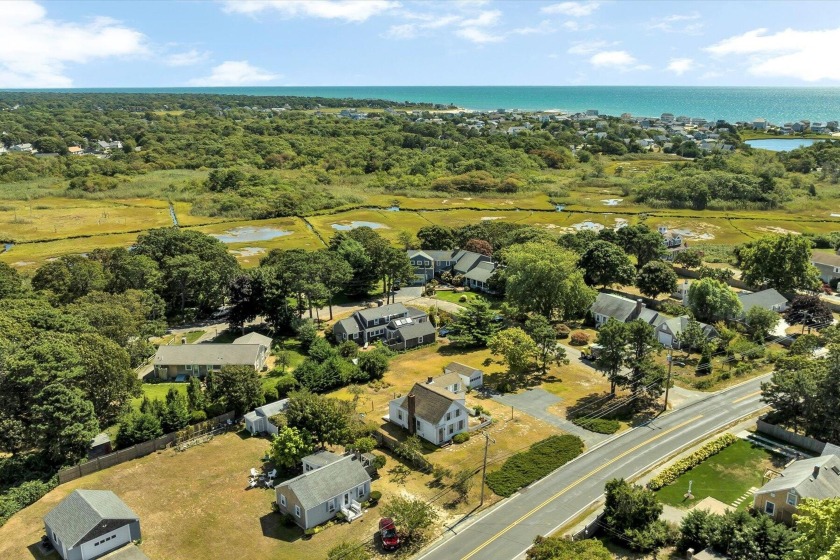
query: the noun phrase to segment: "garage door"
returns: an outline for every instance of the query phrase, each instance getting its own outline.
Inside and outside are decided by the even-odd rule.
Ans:
[[[110,551],[122,546],[130,542],[130,533],[129,526],[126,525],[113,532],[99,537],[82,545],[82,560],[90,560],[103,555]]]

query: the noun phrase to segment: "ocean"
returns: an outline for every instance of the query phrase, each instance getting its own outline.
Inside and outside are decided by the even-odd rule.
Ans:
[[[561,86],[382,86],[348,87],[243,87],[72,89],[34,90],[29,91],[164,93],[204,93],[242,95],[315,96],[335,98],[378,99],[449,104],[472,110],[504,109],[582,111],[596,108],[600,113],[617,116],[627,112],[636,116],[658,116],[665,112],[710,120],[723,119],[732,122],[763,118],[776,125],[806,119],[816,122],[840,120],[840,88],[814,87],[791,88],[765,87]]]

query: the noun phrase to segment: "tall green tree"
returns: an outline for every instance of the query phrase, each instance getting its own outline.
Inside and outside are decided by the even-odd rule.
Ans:
[[[570,363],[567,358],[565,349],[556,342],[557,335],[553,326],[542,316],[538,315],[530,318],[526,321],[525,330],[537,346],[537,366],[545,376],[551,364],[562,365]]]
[[[780,320],[780,316],[777,312],[758,306],[754,306],[747,311],[745,319],[745,323],[749,334],[755,342],[762,343],[771,334],[778,324]]]
[[[649,262],[660,258],[665,253],[665,249],[661,235],[642,223],[623,227],[618,230],[617,239],[618,245],[623,248],[625,252],[635,256],[637,260],[637,268],[641,268]]]
[[[392,518],[397,526],[403,531],[408,540],[416,539],[425,530],[433,526],[439,516],[434,507],[429,503],[421,499],[395,495],[383,506],[382,515]]]
[[[454,344],[469,347],[486,347],[490,339],[499,329],[499,324],[495,319],[496,313],[490,308],[490,304],[483,298],[474,298],[465,309],[455,316],[450,326],[452,332],[450,338]]]
[[[510,373],[522,377],[535,368],[539,350],[533,339],[521,328],[515,327],[502,330],[492,336],[488,346],[493,354],[501,356],[508,367]]]
[[[70,303],[91,292],[104,289],[106,285],[106,277],[101,264],[84,256],[78,255],[67,255],[46,263],[37,269],[31,280],[33,289],[41,291],[48,290],[52,292],[57,303],[65,304]]]
[[[655,494],[642,486],[631,484],[623,479],[612,479],[606,483],[603,524],[612,532],[623,534],[627,531],[644,528],[658,520],[663,510],[663,506],[658,500]]]
[[[299,430],[298,428],[290,426],[284,426],[278,430],[277,434],[273,436],[271,445],[269,449],[269,456],[274,464],[281,468],[292,469],[299,465],[303,457],[309,455],[313,450],[313,446],[308,432]]]
[[[725,284],[711,278],[704,278],[692,283],[689,288],[688,297],[688,306],[698,319],[711,323],[721,320],[732,320],[738,317],[742,311],[742,305],[736,294]]]
[[[596,359],[596,364],[610,382],[611,395],[615,395],[617,386],[624,386],[628,381],[624,366],[627,353],[626,347],[628,343],[628,333],[626,325],[614,319],[610,318],[598,331],[596,342],[601,348]]]
[[[93,437],[100,431],[93,406],[89,401],[85,400],[81,391],[60,383],[52,383],[41,391],[32,410],[35,423],[32,427],[36,432],[40,446],[51,461],[58,465],[72,464],[87,455]]]
[[[619,247],[606,241],[599,240],[590,244],[580,258],[579,265],[584,271],[585,282],[590,285],[599,285],[605,288],[613,284],[631,285],[636,277],[635,269],[626,253]]]
[[[678,278],[671,265],[661,260],[654,260],[647,263],[640,269],[636,280],[636,284],[642,294],[655,299],[661,294],[670,294],[675,292],[677,288]]]
[[[250,366],[237,366],[229,365],[223,367],[217,372],[213,372],[208,378],[208,395],[213,402],[220,403],[228,410],[234,410],[238,416],[261,405],[264,401],[261,380],[254,368]]]
[[[600,540],[594,539],[588,539],[576,541],[561,537],[544,537],[538,536],[526,553],[526,560],[611,560],[613,556]]]
[[[627,386],[633,394],[639,397],[647,396],[652,398],[661,394],[665,376],[661,366],[653,362],[653,355],[661,351],[661,346],[658,341],[653,326],[642,320],[638,319],[627,323],[627,346],[625,364],[629,367],[630,371],[627,382]]]
[[[421,227],[417,233],[417,237],[420,241],[420,248],[430,250],[444,250],[456,248],[457,243],[454,231],[450,227],[435,225]]]
[[[790,560],[840,560],[840,498],[815,499],[806,498],[799,503],[794,518],[797,536],[793,542],[793,548],[789,556]]]
[[[160,437],[163,433],[160,421],[157,416],[151,413],[140,412],[128,414],[122,418],[119,424],[119,429],[116,440],[117,447],[122,449],[140,443]]]
[[[185,394],[171,386],[165,397],[165,407],[161,419],[162,429],[168,433],[179,431],[188,425],[191,418],[188,400]]]
[[[325,397],[304,390],[290,393],[289,398],[289,403],[286,410],[288,425],[309,433],[317,445],[322,446],[326,444],[342,444],[347,442],[349,435],[349,426],[348,419],[350,412],[349,403],[331,398]]]
[[[773,288],[784,293],[792,293],[798,290],[817,290],[821,284],[818,270],[811,263],[811,244],[809,239],[798,235],[789,234],[777,236],[767,236],[742,246],[738,252],[743,281],[751,286]]]
[[[85,372],[78,379],[76,384],[83,392],[86,398],[93,406],[99,422],[103,425],[108,425],[120,416],[130,404],[131,399],[140,396],[140,383],[135,372],[131,368],[129,354],[114,342],[94,334],[81,334],[76,341],[81,366]]]
[[[556,245],[535,243],[511,246],[503,251],[502,258],[506,265],[506,297],[522,311],[539,313],[550,320],[563,320],[583,315],[595,299],[595,292],[585,284],[582,272],[577,266],[577,255]]]

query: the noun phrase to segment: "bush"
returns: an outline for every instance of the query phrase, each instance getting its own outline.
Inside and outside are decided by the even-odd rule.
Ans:
[[[191,413],[190,423],[193,424],[205,421],[207,420],[207,414],[202,410],[196,410]]]
[[[643,528],[636,528],[626,531],[627,544],[631,550],[644,553],[656,551],[675,542],[677,537],[676,530],[663,520],[657,520]]]
[[[455,435],[452,439],[453,443],[457,444],[461,444],[464,443],[470,439],[470,434],[466,432],[462,432]]]
[[[371,502],[375,503],[377,502],[381,499],[382,495],[380,491],[375,490],[370,492],[369,498]]]
[[[458,300],[459,302],[464,303],[468,301],[468,300],[467,296],[463,295],[461,295]]]
[[[590,431],[603,434],[612,434],[617,432],[620,428],[620,423],[618,420],[602,418],[576,418],[571,421],[581,427]]]
[[[738,441],[738,438],[732,434],[726,433],[720,437],[706,444],[697,451],[679,461],[673,465],[665,469],[647,484],[647,488],[656,491],[672,483],[684,473],[690,470],[712,456]]]
[[[278,398],[285,398],[293,391],[297,388],[298,384],[297,380],[293,377],[291,375],[287,375],[279,378],[275,386],[277,393]]]
[[[577,346],[586,346],[589,342],[589,335],[582,331],[577,331],[571,335],[571,344]]]
[[[693,383],[694,388],[698,390],[706,390],[710,389],[713,385],[713,379],[703,379]]]
[[[566,339],[570,337],[571,329],[567,325],[563,324],[557,324],[555,328],[556,335],[558,339]]]
[[[39,480],[34,480],[25,482],[16,487],[12,488],[0,496],[0,527],[13,515],[19,511],[41,499],[44,495],[57,486],[57,479],[53,477],[50,481],[46,482]]]
[[[579,455],[583,450],[584,445],[581,439],[575,436],[567,435],[550,437],[534,444],[526,451],[518,453],[507,459],[501,468],[487,476],[487,484],[498,496],[508,497],[521,488],[547,475]]]

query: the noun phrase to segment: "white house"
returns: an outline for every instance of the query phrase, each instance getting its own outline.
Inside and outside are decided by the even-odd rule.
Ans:
[[[111,491],[99,490],[75,490],[63,500],[44,517],[46,534],[55,549],[64,560],[92,560],[118,548],[141,538],[139,518],[130,508]]]
[[[440,445],[451,440],[454,435],[468,430],[468,414],[463,393],[456,394],[435,383],[435,378],[431,378],[425,383],[416,383],[407,396],[389,401],[389,421],[400,426],[436,445]]]
[[[246,429],[253,435],[266,432],[272,434],[278,434],[278,427],[270,421],[272,417],[284,411],[288,404],[289,399],[283,399],[262,406],[244,415]]]
[[[444,374],[455,374],[459,375],[464,386],[472,389],[480,387],[483,385],[483,371],[461,363],[456,362],[452,362],[444,368]]]

